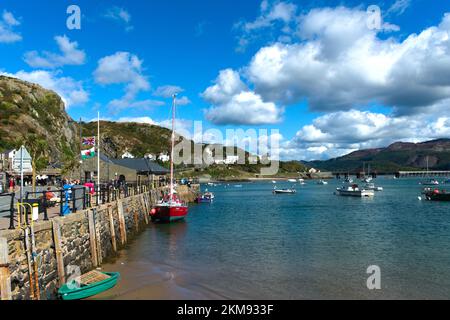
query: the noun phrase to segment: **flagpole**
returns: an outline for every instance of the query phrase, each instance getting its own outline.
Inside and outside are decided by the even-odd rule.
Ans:
[[[98,110],[98,129],[97,146],[97,172],[98,184],[98,188],[100,188],[100,113]]]

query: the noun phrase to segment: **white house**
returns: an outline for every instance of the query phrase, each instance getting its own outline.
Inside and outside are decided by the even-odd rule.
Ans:
[[[162,161],[163,162],[169,162],[170,160],[170,156],[166,154],[161,153],[158,158],[158,160]]]
[[[123,159],[133,159],[136,157],[130,153],[131,152],[126,151],[121,157]]]
[[[2,156],[3,160],[7,160],[9,164],[9,168],[17,173],[20,173],[21,167],[21,149],[22,151],[22,159],[23,157],[22,163],[23,171],[26,172],[32,172],[32,158],[27,149],[23,146],[17,150],[16,149],[5,152]]]
[[[309,169],[308,173],[313,174],[319,173],[321,171],[314,168],[310,168],[312,169]]]

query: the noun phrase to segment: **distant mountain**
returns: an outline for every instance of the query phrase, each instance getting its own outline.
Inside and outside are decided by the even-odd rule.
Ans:
[[[421,170],[427,168],[427,158],[430,170],[450,170],[450,139],[440,139],[419,143],[413,143],[397,142],[385,148],[381,148],[362,150],[356,151],[342,157],[332,159],[325,161],[312,161],[304,163],[308,166],[323,170],[334,171],[347,171],[354,172],[363,170],[363,163],[370,166],[372,171],[384,172],[389,173],[404,170]]]

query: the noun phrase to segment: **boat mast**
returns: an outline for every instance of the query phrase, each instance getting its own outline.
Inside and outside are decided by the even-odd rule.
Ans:
[[[173,159],[174,155],[175,135],[175,110],[176,94],[173,95],[172,114],[172,129],[171,144],[171,148],[170,167],[170,201],[174,200],[173,199]]]

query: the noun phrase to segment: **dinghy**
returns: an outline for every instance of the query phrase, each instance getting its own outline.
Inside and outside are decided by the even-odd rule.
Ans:
[[[120,273],[116,272],[102,272],[94,270],[81,276],[80,279],[80,284],[75,280],[63,285],[58,291],[59,297],[63,300],[78,300],[87,298],[101,293],[105,291],[110,289],[116,285],[120,277]]]

